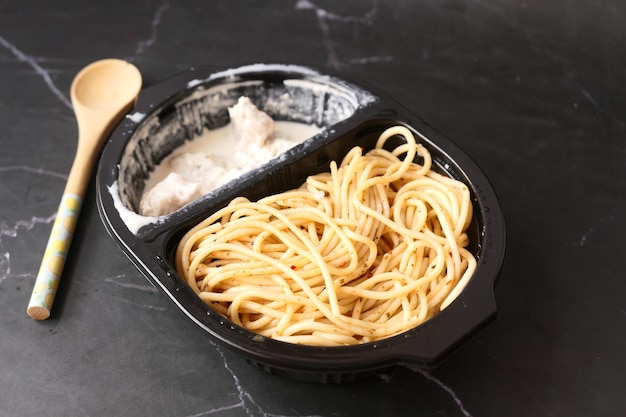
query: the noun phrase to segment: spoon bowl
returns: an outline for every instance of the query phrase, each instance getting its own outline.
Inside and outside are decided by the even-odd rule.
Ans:
[[[116,59],[107,59],[92,63],[79,72],[73,81],[71,89],[72,102],[76,109],[77,105],[95,110],[120,109],[135,99],[141,84],[141,75],[135,66],[125,61]]]
[[[27,309],[27,314],[37,320],[48,319],[50,313],[75,227],[85,191],[95,160],[106,138],[121,116],[130,110],[142,86],[142,78],[140,72],[134,65],[120,59],[104,59],[90,64],[81,70],[73,80],[71,88],[71,99],[78,126],[78,144],[74,161],[63,194]]]

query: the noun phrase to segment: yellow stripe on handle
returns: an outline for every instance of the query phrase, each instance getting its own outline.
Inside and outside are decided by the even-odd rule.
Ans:
[[[26,314],[37,320],[43,320],[49,317],[70,245],[82,202],[82,198],[75,194],[64,194],[61,200],[57,214],[47,245],[29,303]]]

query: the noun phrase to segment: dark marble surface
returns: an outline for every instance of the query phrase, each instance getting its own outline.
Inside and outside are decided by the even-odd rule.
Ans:
[[[482,416],[622,416],[626,414],[623,374],[626,369],[626,258],[623,247],[626,224],[626,24],[626,5],[621,1],[462,0],[382,1],[191,1],[159,0],[90,2],[84,1],[0,0],[0,379],[0,416],[388,416],[403,415]],[[24,313],[75,149],[77,130],[69,100],[69,86],[74,75],[88,62],[107,57],[125,58],[138,65],[148,86],[197,63],[230,66],[259,62],[288,62],[346,71],[379,86],[460,145],[480,164],[498,192],[508,225],[508,255],[495,291],[500,316],[435,370],[425,371],[405,369],[354,384],[320,385],[294,382],[258,371],[237,356],[212,344],[137,272],[105,232],[96,209],[92,179],[51,319],[37,323]]]

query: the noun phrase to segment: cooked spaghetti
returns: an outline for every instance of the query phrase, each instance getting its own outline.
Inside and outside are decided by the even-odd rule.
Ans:
[[[339,166],[333,161],[328,172],[308,177],[300,188],[266,197],[255,202],[239,197],[187,232],[176,249],[176,268],[202,300],[234,323],[268,338],[308,345],[349,345],[374,341],[394,335],[419,325],[450,304],[464,288],[476,268],[476,261],[466,247],[470,241],[466,232],[472,218],[472,207],[468,186],[431,170],[432,160],[428,150],[416,142],[410,130],[400,125],[385,130],[371,151],[364,154],[360,147],[352,148]],[[404,137],[405,142],[390,151],[383,148],[388,139],[397,135]]]

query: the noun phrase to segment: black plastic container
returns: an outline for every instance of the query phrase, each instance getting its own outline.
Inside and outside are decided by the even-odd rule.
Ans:
[[[415,115],[373,87],[351,80],[346,76],[322,74],[310,68],[277,64],[273,65],[253,65],[221,71],[202,67],[194,68],[142,91],[134,109],[112,134],[103,151],[97,174],[97,201],[102,220],[111,235],[143,275],[173,301],[182,313],[216,341],[240,353],[252,364],[268,372],[300,380],[323,382],[352,381],[403,364],[426,367],[435,366],[456,347],[496,316],[496,308],[493,287],[502,265],[505,249],[505,230],[503,217],[495,193],[484,174],[465,153]],[[334,159],[340,161],[346,152],[356,144],[370,150],[384,129],[399,124],[408,127],[432,154],[433,168],[467,184],[471,192],[474,208],[474,218],[470,228],[471,250],[478,262],[477,270],[459,297],[443,311],[422,325],[390,338],[362,345],[339,347],[317,347],[291,344],[261,337],[230,322],[205,304],[175,271],[173,253],[180,238],[187,230],[235,197],[242,195],[251,199],[297,187],[309,175],[328,170],[329,162]],[[150,221],[135,213],[146,180],[154,167],[174,149],[201,133],[203,128],[216,128],[229,123],[227,109],[242,95],[246,95],[259,107],[275,119],[314,123],[323,129],[319,134],[290,150],[283,156],[169,215]]]

